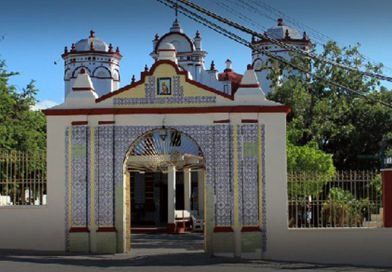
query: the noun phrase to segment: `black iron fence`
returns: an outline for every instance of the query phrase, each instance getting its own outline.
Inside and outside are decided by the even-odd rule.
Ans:
[[[38,153],[9,152],[5,153],[0,153],[0,206],[27,205],[46,205],[47,186],[46,179],[46,154],[42,152]]]
[[[380,227],[383,225],[382,218],[382,193],[381,178],[378,172],[372,171],[341,171],[336,173],[335,177],[329,180],[322,175],[317,173],[293,172],[288,172],[288,222],[289,228],[311,228],[356,227]]]

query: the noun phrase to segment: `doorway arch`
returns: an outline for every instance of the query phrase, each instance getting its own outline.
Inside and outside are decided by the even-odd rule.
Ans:
[[[135,139],[129,147],[123,162],[124,181],[125,223],[125,240],[127,251],[131,250],[131,228],[137,223],[142,225],[153,218],[155,223],[166,224],[168,232],[177,232],[179,228],[177,227],[178,221],[186,221],[192,216],[205,219],[205,171],[206,165],[204,153],[198,143],[186,133],[174,128],[163,127],[149,130]],[[147,172],[149,177],[148,185],[146,180]],[[163,213],[166,205],[167,216]],[[182,184],[183,189],[178,191]],[[162,197],[167,193],[167,198]],[[179,173],[183,175],[181,180]],[[135,190],[138,185],[139,189]]]

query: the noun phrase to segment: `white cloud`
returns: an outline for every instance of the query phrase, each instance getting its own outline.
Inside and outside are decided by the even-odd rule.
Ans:
[[[32,110],[40,110],[50,108],[59,104],[60,103],[54,102],[56,101],[47,100],[43,100],[41,101],[40,101],[32,107]]]

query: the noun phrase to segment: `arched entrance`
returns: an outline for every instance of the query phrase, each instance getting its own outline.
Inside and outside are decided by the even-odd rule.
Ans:
[[[125,183],[125,201],[126,239],[127,249],[130,250],[131,238],[131,232],[138,233],[142,232],[146,233],[150,232],[182,233],[186,231],[203,231],[205,191],[205,157],[199,145],[189,135],[173,128],[164,127],[153,129],[138,137],[131,145],[128,151],[124,163]]]

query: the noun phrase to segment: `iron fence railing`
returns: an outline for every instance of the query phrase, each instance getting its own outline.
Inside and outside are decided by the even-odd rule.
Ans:
[[[381,178],[378,172],[372,171],[339,171],[334,178],[329,179],[322,175],[317,173],[293,172],[288,172],[288,222],[289,228],[314,228],[337,227],[380,227],[383,225],[382,218],[382,193]]]
[[[9,152],[5,153],[0,153],[0,206],[27,205],[46,205],[47,186],[46,179],[46,155],[44,152],[38,153]]]

